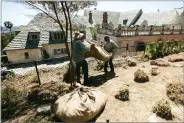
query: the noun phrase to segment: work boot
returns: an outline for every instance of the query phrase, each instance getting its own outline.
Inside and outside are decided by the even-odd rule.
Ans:
[[[114,70],[109,71],[112,73],[115,73]]]

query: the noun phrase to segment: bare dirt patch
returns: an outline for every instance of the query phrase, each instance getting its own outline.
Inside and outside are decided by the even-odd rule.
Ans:
[[[175,62],[184,61],[184,56],[179,54],[176,54],[169,56],[168,61],[171,62]]]
[[[88,61],[89,65],[89,78],[92,82],[88,86],[96,87],[106,94],[108,100],[104,110],[93,122],[106,122],[107,120],[110,122],[149,122],[150,118],[153,114],[152,109],[155,103],[164,98],[168,100],[172,109],[172,113],[175,117],[170,122],[183,122],[183,115],[184,109],[183,105],[177,105],[172,101],[171,101],[167,95],[167,84],[171,82],[183,81],[183,67],[173,67],[174,63],[169,63],[172,65],[165,67],[157,66],[159,70],[160,74],[156,76],[151,76],[150,69],[153,67],[148,60],[148,62],[138,62],[136,66],[132,67],[127,66],[125,58],[118,57],[117,59],[114,59],[114,64],[118,66],[115,67],[115,74],[109,73],[105,74],[102,70],[96,70],[97,60]],[[51,114],[47,115],[38,115],[36,111],[39,105],[30,105],[27,103],[25,103],[15,107],[15,109],[10,109],[8,114],[2,111],[2,121],[11,122],[55,122],[59,120]],[[27,80],[28,75],[23,76],[17,76],[5,82],[4,80],[2,83],[2,89],[6,86],[3,84],[7,82],[10,84],[16,89],[22,92],[28,92],[32,88],[38,85],[37,83],[29,83]],[[51,81],[58,82],[63,85],[62,81],[64,68],[53,68],[48,71],[40,72],[40,77],[42,85],[52,83]],[[134,80],[134,74],[137,69],[141,69],[148,73],[149,78],[149,82],[143,83],[136,83]],[[123,87],[129,90],[129,101],[123,101],[115,99],[116,92],[122,88]],[[168,61],[168,56],[160,59],[164,61]],[[167,122],[167,120],[160,119],[156,121],[162,121]],[[181,61],[176,64],[183,64]],[[56,90],[58,86],[56,84],[56,88],[52,90]],[[45,86],[44,90],[47,90],[47,86]],[[126,69],[123,67],[126,66]],[[83,78],[80,79],[83,81]],[[180,54],[184,55],[184,53]],[[36,73],[35,71],[32,73]],[[52,85],[55,86],[55,84]]]

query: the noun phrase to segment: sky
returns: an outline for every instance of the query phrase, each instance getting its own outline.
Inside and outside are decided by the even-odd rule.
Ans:
[[[175,8],[180,8],[184,6],[184,0],[176,1],[172,0],[174,1],[98,1],[98,3],[97,7],[95,7],[97,10],[112,11],[122,12],[131,10],[142,9],[144,13],[155,12],[159,9],[159,11],[169,11],[174,9]],[[16,26],[24,25],[28,24],[39,11],[37,10],[30,9],[29,6],[24,5],[19,3],[2,1],[2,5],[1,3],[2,9],[2,16],[1,23],[4,27],[4,21],[11,21],[15,27]],[[81,10],[79,14],[81,15],[84,13]],[[90,8],[93,9],[94,7]]]

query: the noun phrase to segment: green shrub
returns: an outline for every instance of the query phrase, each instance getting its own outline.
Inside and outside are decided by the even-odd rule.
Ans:
[[[163,41],[157,41],[156,43],[156,47],[157,57],[163,57],[164,55],[164,46]]]
[[[93,40],[97,40],[97,37],[98,27],[99,29],[98,25],[94,25],[96,26],[90,28],[90,30]]]
[[[162,40],[162,39],[157,40],[159,41],[150,44],[146,46],[145,52],[148,53],[152,54],[151,55],[151,58],[154,59],[161,57],[163,57],[170,54],[175,53],[179,53],[180,51],[184,51],[184,41],[182,42],[181,47],[181,49],[178,43],[179,42],[173,39],[167,42],[167,47]]]
[[[16,74],[12,71],[7,71],[7,73],[5,77],[5,79],[10,79],[14,77],[15,75]]]
[[[152,112],[153,110],[153,113],[156,113],[158,117],[159,115],[162,119],[163,118],[167,120],[171,120],[173,116],[171,112],[171,108],[169,102],[167,100],[163,99],[159,101],[158,101],[153,108]]]
[[[157,57],[156,44],[157,43],[151,43],[150,46],[150,51],[152,58],[152,59],[156,59]]]
[[[181,51],[184,51],[184,39],[181,43]]]

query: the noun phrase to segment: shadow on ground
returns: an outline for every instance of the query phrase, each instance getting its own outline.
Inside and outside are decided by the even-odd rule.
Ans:
[[[109,80],[116,77],[119,77],[115,75],[117,74],[109,72],[105,74],[95,75],[97,76],[91,76],[89,77],[89,81],[90,81],[87,86],[93,87],[97,87],[103,84]]]

